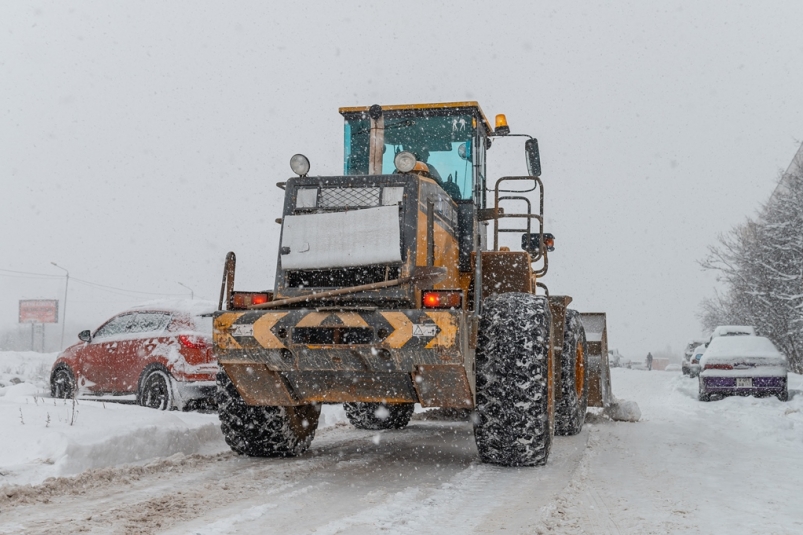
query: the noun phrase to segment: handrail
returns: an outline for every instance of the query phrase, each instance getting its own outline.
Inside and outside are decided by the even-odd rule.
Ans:
[[[531,176],[507,176],[497,179],[494,188],[494,206],[495,210],[494,225],[494,250],[498,250],[499,246],[498,242],[499,232],[524,232],[531,233],[531,219],[537,219],[539,223],[539,235],[543,237],[544,232],[543,223],[544,192],[543,183],[539,177]],[[522,192],[533,191],[537,187],[539,191],[539,209],[538,214],[532,214],[532,206],[530,202],[526,197],[518,196],[500,196],[500,192],[510,190],[501,190],[501,183],[512,181],[532,181],[534,185],[533,189],[527,190]],[[522,199],[527,202],[528,209],[527,214],[499,214],[499,203],[503,200],[520,200]],[[504,217],[511,218],[525,218],[527,221],[527,229],[499,229],[499,219]],[[540,244],[538,253],[531,258],[531,262],[536,262],[545,256],[546,251],[542,239]]]

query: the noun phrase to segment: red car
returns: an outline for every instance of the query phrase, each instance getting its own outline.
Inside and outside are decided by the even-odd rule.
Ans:
[[[212,353],[212,319],[208,314],[217,308],[214,303],[191,301],[178,302],[156,302],[131,309],[114,316],[93,332],[86,330],[79,334],[80,342],[68,348],[60,354],[53,366],[51,374],[51,393],[54,398],[65,398],[107,395],[136,397],[136,402],[143,406],[163,410],[188,408],[199,402],[212,402],[216,389],[215,378],[218,368]]]

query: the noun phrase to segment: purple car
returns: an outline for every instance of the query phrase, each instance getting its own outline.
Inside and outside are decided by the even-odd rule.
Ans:
[[[786,358],[768,338],[757,336],[721,336],[713,339],[700,360],[701,371],[699,378],[699,401],[710,401],[712,395],[775,395],[782,401],[788,401],[787,368]]]

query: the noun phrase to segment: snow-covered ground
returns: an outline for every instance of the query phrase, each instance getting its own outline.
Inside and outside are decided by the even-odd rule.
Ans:
[[[643,418],[637,423],[614,422],[595,415],[578,437],[557,437],[549,464],[543,468],[507,469],[479,464],[469,422],[414,421],[405,431],[363,432],[344,425],[341,408],[329,406],[310,453],[295,459],[250,459],[231,454],[221,439],[215,415],[156,411],[133,406],[87,401],[77,404],[73,423],[72,405],[42,397],[53,355],[0,353],[0,384],[0,410],[0,482],[0,533],[49,533],[53,532],[217,534],[226,533],[576,533],[701,534],[718,533],[803,534],[803,513],[797,491],[803,473],[803,376],[790,375],[791,400],[734,398],[707,403],[696,401],[696,381],[672,372],[613,369],[613,390],[618,397],[639,402]],[[29,487],[18,483],[40,483],[45,477],[69,475]],[[23,381],[11,386],[13,376]]]
[[[162,412],[128,404],[90,400],[69,401],[51,399],[49,391],[49,374],[57,353],[44,354],[32,352],[0,352],[0,481],[0,485],[37,484],[49,477],[74,475],[86,470],[117,466],[128,463],[142,463],[181,454],[213,454],[229,450],[221,435],[217,415],[194,412]],[[346,419],[341,407],[327,407],[320,424],[323,429]]]
[[[785,403],[773,398],[734,397],[707,403],[697,401],[697,381],[675,372],[650,372],[622,369],[613,369],[613,387],[617,396],[638,401],[643,417],[638,424],[602,422],[592,425],[587,453],[569,487],[554,503],[543,523],[555,533],[685,533],[794,534],[803,533],[803,509],[800,505],[799,487],[803,477],[803,376],[789,374],[791,400]]]

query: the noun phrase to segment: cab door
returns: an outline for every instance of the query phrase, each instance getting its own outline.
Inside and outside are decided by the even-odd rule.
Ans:
[[[145,367],[149,364],[156,361],[154,351],[164,345],[165,330],[170,321],[170,314],[163,312],[152,312],[137,312],[129,328],[129,337],[118,346],[113,374],[113,383],[117,392],[136,392],[140,376]]]
[[[110,320],[96,331],[92,339],[85,348],[81,366],[81,373],[83,377],[81,386],[93,393],[115,392],[113,377],[113,362],[119,346],[134,318],[134,313],[124,313]]]

